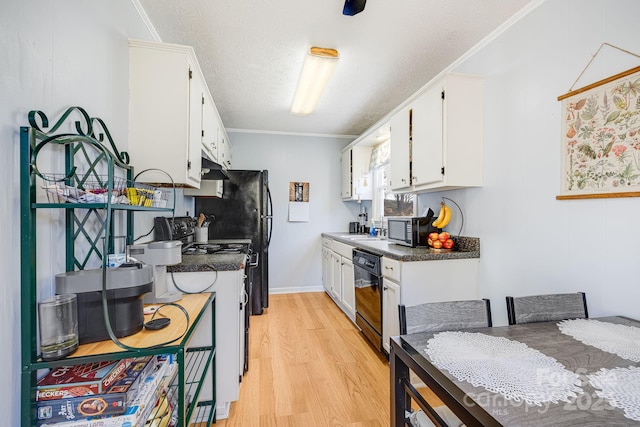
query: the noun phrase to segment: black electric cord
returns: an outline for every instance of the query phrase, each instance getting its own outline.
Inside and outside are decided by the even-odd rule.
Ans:
[[[181,335],[176,338],[172,340],[157,344],[147,348],[156,348],[171,344],[183,338],[187,334],[189,326],[190,320],[189,314],[186,309],[182,306],[178,304],[174,303],[165,303],[160,305],[157,309],[153,314],[150,320],[144,324],[145,328],[148,330],[158,330],[163,328],[167,326],[170,322],[170,318],[160,313],[161,309],[167,306],[171,306],[179,308],[185,316],[186,320],[185,328]],[[162,316],[162,319],[155,319],[156,315]]]
[[[196,294],[205,292],[209,289],[215,285],[218,279],[218,270],[216,270],[214,266],[208,264],[204,266],[211,268],[215,273],[215,276],[213,282],[205,288],[197,291],[187,291],[183,289],[176,283],[173,270],[170,272],[172,281],[177,290],[183,293],[184,294]]]
[[[142,238],[149,236],[154,230],[155,228],[155,224],[154,224],[149,232],[134,239],[134,243],[141,239]]]
[[[188,331],[189,325],[189,315],[185,308],[176,303],[169,303],[163,304],[174,306],[180,309],[183,313],[187,321],[184,332],[177,338],[146,347],[138,347],[130,346],[120,341],[116,336],[111,326],[111,323],[108,306],[107,291],[107,268],[106,261],[107,257],[103,255],[102,258],[102,309],[105,326],[110,339],[118,346],[126,350],[133,351],[157,348],[171,344],[181,339],[185,336]],[[108,176],[106,212],[105,224],[111,224],[112,208],[112,198],[111,196],[113,188],[113,164],[109,162]],[[134,181],[143,173],[151,170],[160,171],[168,176],[172,184],[174,205],[171,214],[175,216],[175,209],[176,191],[175,184],[171,176],[167,172],[160,169],[146,169],[139,173],[134,177]],[[110,232],[109,227],[105,227],[104,238],[103,254],[107,254],[107,244],[110,239]],[[108,158],[108,154],[105,148],[100,145],[97,147],[102,150]]]

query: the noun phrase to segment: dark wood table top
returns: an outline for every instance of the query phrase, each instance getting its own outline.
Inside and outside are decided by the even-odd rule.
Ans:
[[[464,392],[463,404],[467,405],[475,403],[481,407],[499,423],[505,426],[599,426],[639,426],[640,422],[625,417],[623,410],[610,406],[606,400],[598,396],[586,377],[587,374],[596,374],[601,368],[640,367],[640,363],[631,361],[582,343],[558,330],[557,322],[545,322],[499,327],[471,329],[467,332],[479,332],[490,336],[501,337],[520,342],[558,361],[569,371],[579,374],[581,382],[580,387],[585,391],[569,402],[545,403],[540,406],[507,400],[502,395],[488,391],[482,387],[476,387],[467,382],[459,381],[445,370],[440,370],[430,362],[425,352],[428,341],[436,333],[417,333],[391,338],[397,350],[406,352],[424,369],[418,376],[428,375],[437,378],[441,386],[458,399],[462,396],[460,391]],[[640,322],[635,320],[623,317],[608,317],[595,319],[596,320],[631,326],[640,328]]]

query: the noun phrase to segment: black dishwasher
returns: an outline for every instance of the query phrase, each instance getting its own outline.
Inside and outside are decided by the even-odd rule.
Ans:
[[[373,345],[377,350],[382,351],[382,295],[381,288],[382,284],[381,263],[381,256],[360,250],[355,248],[353,252],[356,310],[356,323],[366,337]]]

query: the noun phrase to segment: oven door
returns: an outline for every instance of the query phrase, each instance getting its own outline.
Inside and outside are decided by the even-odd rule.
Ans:
[[[356,304],[356,323],[366,337],[377,349],[381,349],[382,313],[382,291],[381,293],[382,278],[360,267],[354,263],[355,294]]]

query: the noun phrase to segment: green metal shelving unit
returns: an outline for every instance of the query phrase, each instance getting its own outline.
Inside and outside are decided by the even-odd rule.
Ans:
[[[118,151],[104,122],[98,118],[91,118],[81,107],[70,107],[49,130],[49,120],[42,111],[29,112],[29,126],[20,128],[21,290],[21,423],[23,427],[36,426],[35,386],[38,370],[85,363],[161,354],[174,354],[177,360],[178,368],[165,393],[165,398],[171,399],[177,394],[178,426],[186,426],[189,422],[208,426],[215,422],[216,397],[215,392],[215,294],[211,294],[203,308],[195,319],[190,319],[189,326],[179,343],[143,349],[127,349],[123,351],[51,361],[43,361],[38,354],[36,317],[38,297],[36,218],[39,209],[64,209],[65,259],[66,271],[82,270],[91,262],[100,263],[103,273],[103,289],[106,289],[107,253],[113,252],[115,222],[120,219],[126,231],[126,244],[133,244],[133,213],[139,211],[174,212],[174,207],[135,206],[117,203],[119,190],[115,183],[122,180],[135,187],[135,175],[127,153]],[[57,200],[61,192],[56,193],[54,199],[40,200],[44,197],[36,188],[40,184],[76,189],[83,189],[97,184],[104,199],[98,202],[82,203]],[[210,346],[188,348],[188,343],[203,317],[204,309],[211,306],[212,337]],[[38,156],[43,151],[64,157],[64,172],[55,176],[42,173],[38,167]],[[208,368],[213,370],[212,400],[202,402],[198,399]],[[72,125],[72,115],[80,117],[73,122],[75,133],[56,133],[61,127]]]

